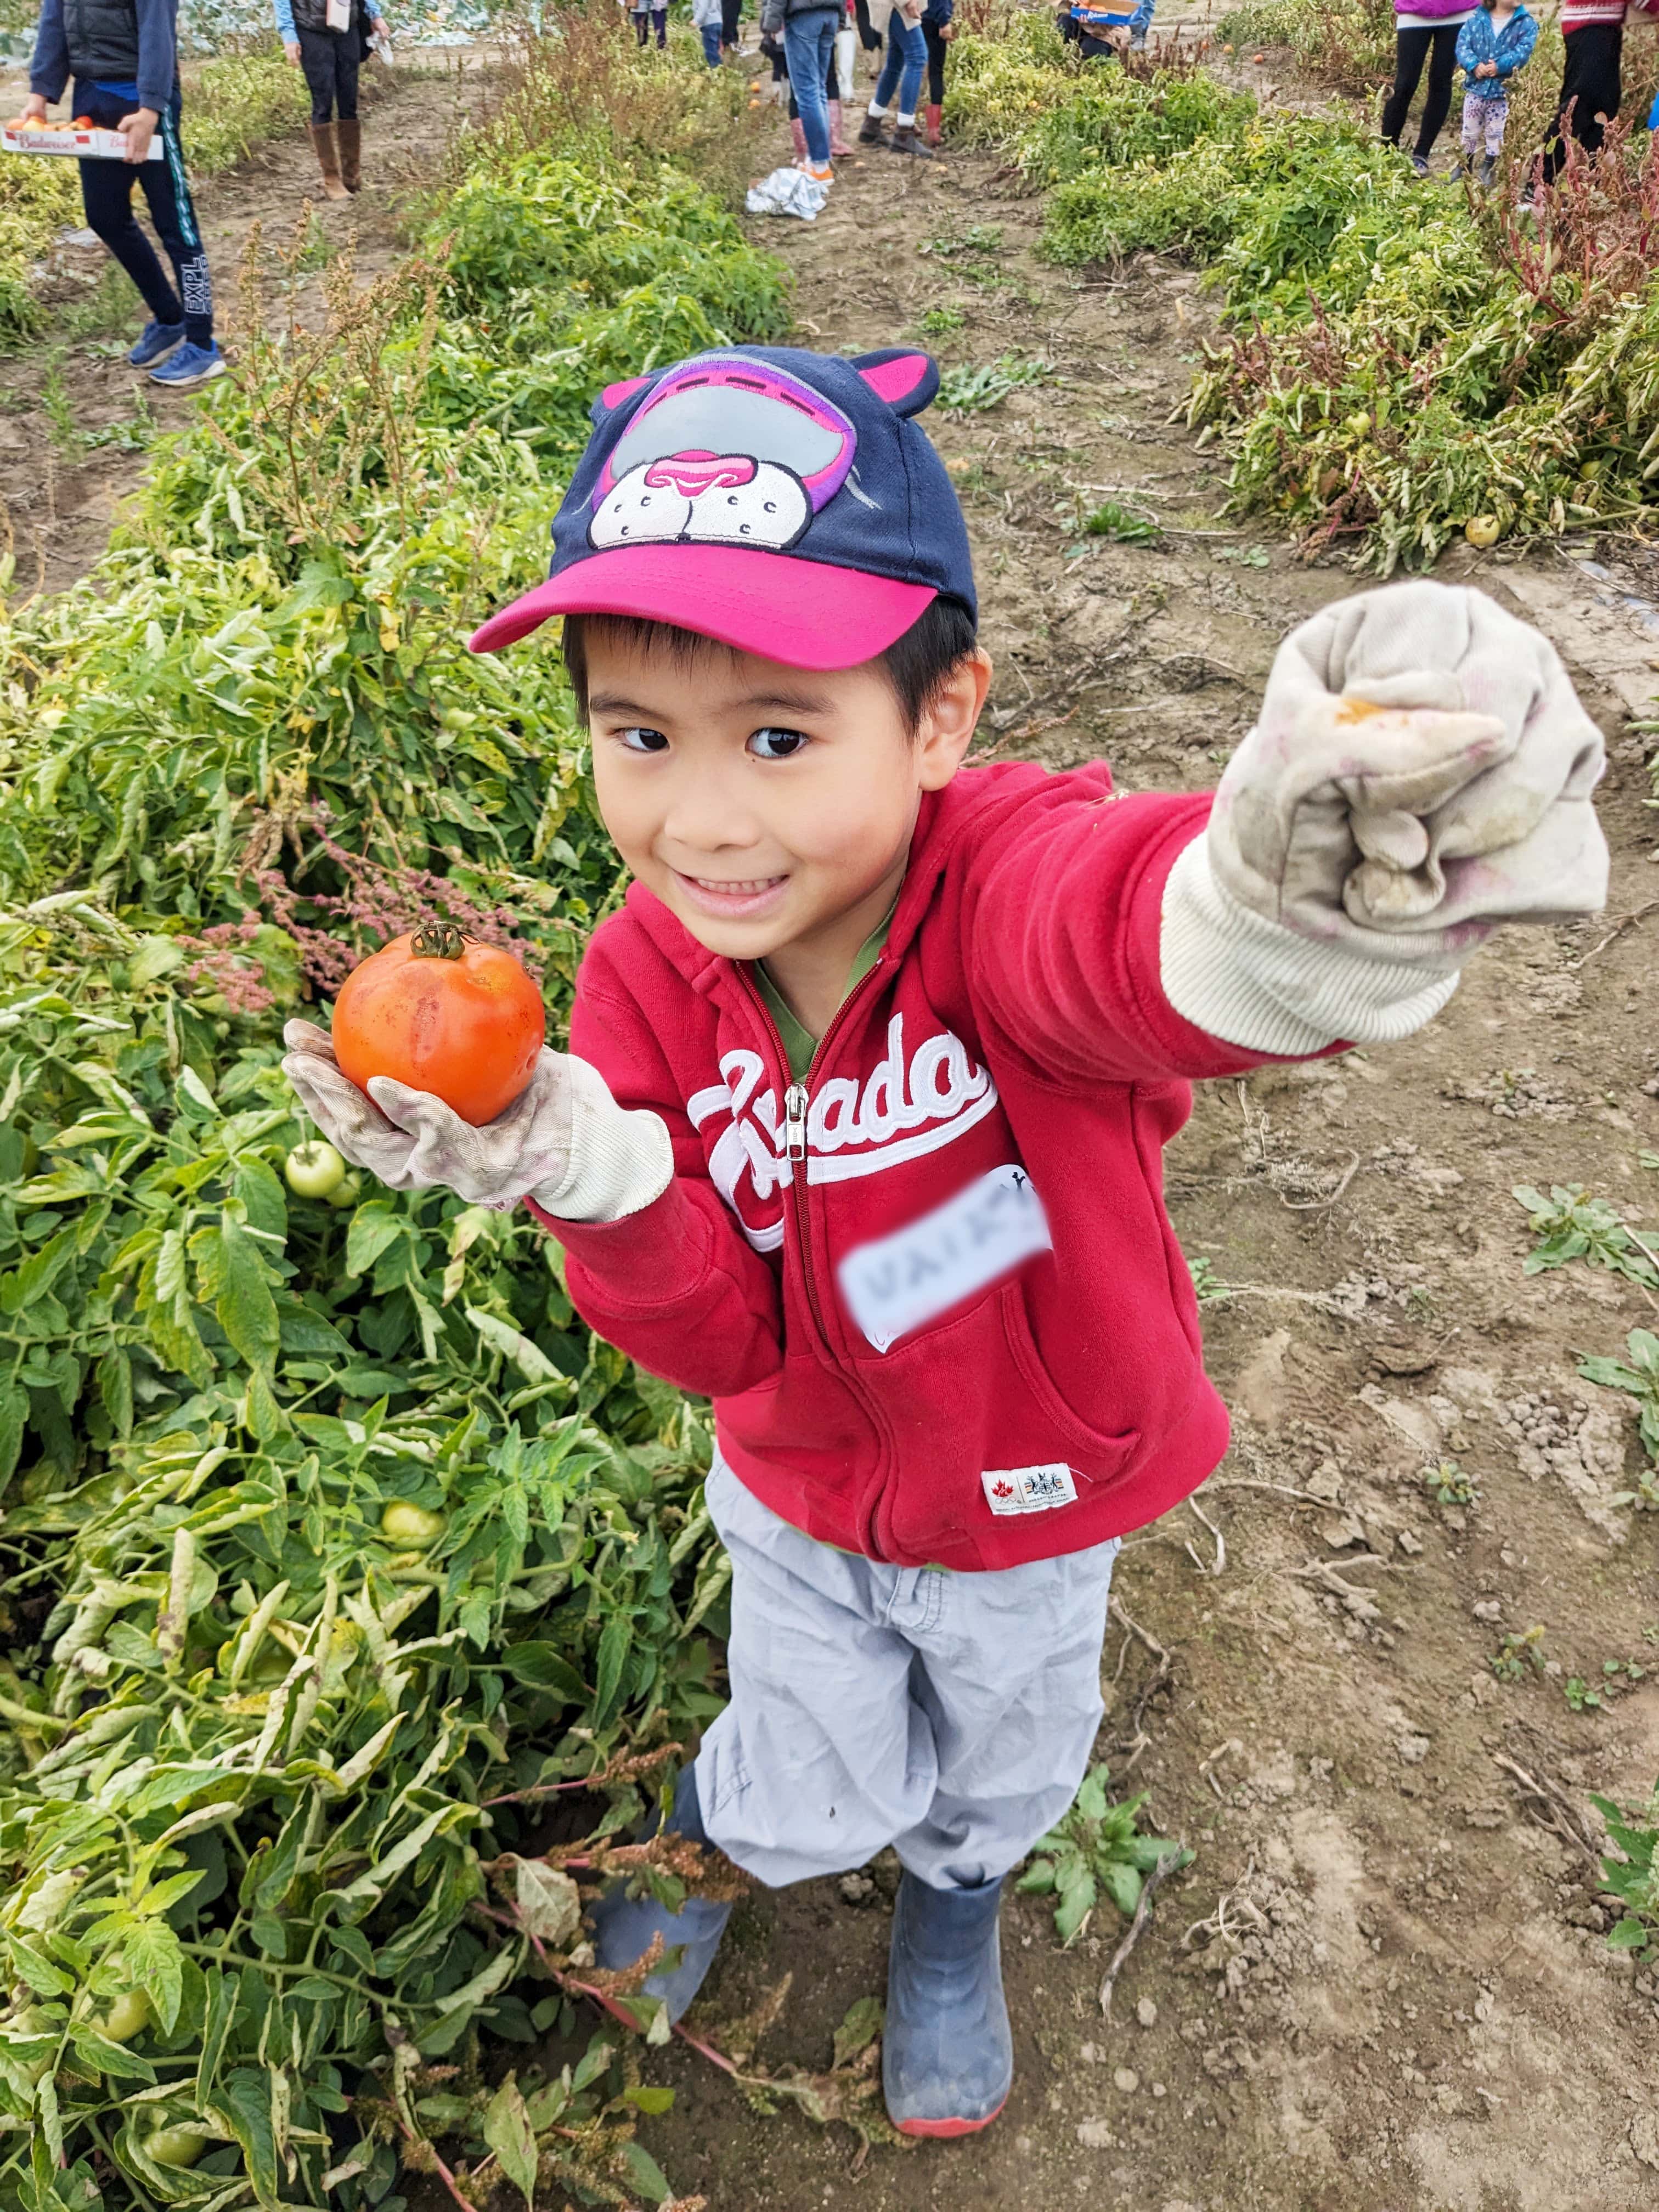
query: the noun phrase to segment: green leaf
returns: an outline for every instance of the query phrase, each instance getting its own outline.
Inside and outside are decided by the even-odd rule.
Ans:
[[[602,1727],[609,1718],[620,1686],[623,1668],[631,1645],[633,1624],[628,1613],[614,1610],[606,1620],[600,1636],[596,1664],[596,1682],[594,1698],[594,1725]]]
[[[1097,1889],[1094,1877],[1085,1875],[1081,1881],[1064,1893],[1055,1915],[1056,1930],[1063,1944],[1071,1942],[1097,1901]]]
[[[500,1662],[513,1679],[529,1687],[556,1692],[568,1704],[583,1705],[590,1694],[581,1677],[567,1658],[546,1643],[528,1642],[507,1647]]]
[[[156,2080],[155,2069],[147,2059],[119,2043],[114,2042],[88,2024],[78,2023],[70,2028],[70,2041],[78,2056],[95,2071],[121,2078],[131,2078],[151,2083]]]
[[[533,2207],[538,2157],[535,2138],[515,2076],[510,2073],[499,2087],[486,2110],[482,2127],[485,2144],[495,2153],[505,2174],[521,2191],[528,2206]]]
[[[671,2198],[672,2191],[660,2168],[644,2147],[635,2140],[630,2140],[623,2146],[622,2155],[638,2187],[650,2203],[662,2205]]]
[[[118,1347],[112,1347],[100,1361],[96,1375],[100,1400],[117,1434],[124,1439],[131,1435],[133,1419],[133,1392],[131,1361],[126,1352]]]
[[[1100,1880],[1107,1893],[1120,1911],[1127,1917],[1133,1915],[1139,1903],[1143,1885],[1143,1876],[1137,1869],[1119,1859],[1105,1863],[1099,1870]]]
[[[234,2069],[228,2076],[215,2106],[243,2152],[247,2174],[260,2205],[273,2208],[279,2204],[279,2186],[275,2134],[272,2123],[273,2085],[270,2069],[243,2066]]]
[[[0,1389],[0,1488],[9,1480],[17,1465],[28,1413],[28,1401],[26,1390],[10,1384]]]
[[[832,2065],[840,2069],[867,2048],[882,2030],[884,2009],[879,1999],[867,1995],[853,2004],[834,2033]]]
[[[133,1986],[145,1989],[163,2033],[170,2033],[176,2021],[183,1992],[183,1955],[177,1936],[162,1920],[140,1921],[123,1940],[123,1955]]]
[[[371,1200],[357,1207],[347,1234],[346,1267],[350,1275],[366,1275],[379,1257],[400,1237],[406,1233],[406,1218],[386,1200]]]
[[[280,1341],[280,1328],[275,1304],[257,1244],[243,1229],[227,1218],[221,1227],[220,1265],[222,1286],[216,1304],[216,1316],[228,1340],[252,1368],[268,1369],[274,1362]]]
[[[653,2116],[661,2115],[672,2108],[675,2100],[675,2092],[671,2087],[640,2085],[630,2087],[623,2090],[623,2100],[644,2114]]]
[[[1628,1915],[1624,1917],[1616,1923],[1607,1937],[1608,1946],[1615,1949],[1637,1949],[1647,1943],[1659,1939],[1659,1933],[1639,1918]]]

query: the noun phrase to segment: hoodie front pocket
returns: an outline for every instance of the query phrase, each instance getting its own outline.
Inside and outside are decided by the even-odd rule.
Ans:
[[[1103,1431],[1084,1419],[1060,1395],[1034,1335],[1019,1281],[1006,1285],[1000,1298],[1003,1327],[1015,1366],[1041,1419],[1048,1423],[1075,1459],[1075,1471],[1091,1482],[1109,1481],[1117,1475],[1140,1444],[1140,1430]]]

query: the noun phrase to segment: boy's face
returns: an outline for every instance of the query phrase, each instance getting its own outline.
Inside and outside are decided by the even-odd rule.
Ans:
[[[713,645],[690,662],[593,625],[587,633],[590,720],[597,797],[605,823],[628,866],[710,951],[735,959],[762,959],[796,942],[834,939],[838,924],[861,925],[848,955],[878,922],[902,877],[922,793],[946,785],[961,765],[989,684],[990,661],[979,652],[955,670],[910,735],[889,679],[875,662],[838,672],[809,672]]]

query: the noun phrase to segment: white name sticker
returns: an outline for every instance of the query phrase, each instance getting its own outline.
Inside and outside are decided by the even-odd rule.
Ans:
[[[991,1511],[999,1516],[1041,1511],[1077,1502],[1076,1485],[1069,1467],[1061,1462],[1016,1469],[985,1471],[981,1478]]]
[[[879,1352],[1052,1244],[1042,1205],[1024,1168],[1011,1162],[990,1170],[948,1200],[905,1228],[851,1250],[838,1265],[838,1279],[848,1310],[861,1332]]]

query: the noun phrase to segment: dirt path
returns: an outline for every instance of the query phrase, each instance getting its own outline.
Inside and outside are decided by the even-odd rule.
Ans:
[[[23,353],[0,360],[0,471],[17,556],[17,592],[62,590],[87,571],[104,549],[117,506],[143,477],[149,439],[189,421],[194,398],[167,393],[128,368],[124,356],[144,317],[130,286],[110,326],[76,334],[110,265],[101,246],[84,231],[64,233],[48,263],[40,289],[53,311],[53,325]],[[365,188],[348,204],[322,200],[315,156],[303,129],[271,141],[247,162],[199,185],[197,196],[216,289],[220,335],[234,351],[238,270],[251,228],[259,222],[267,248],[289,249],[308,219],[313,228],[298,280],[305,294],[314,294],[328,251],[353,244],[359,272],[372,276],[405,251],[407,222],[422,193],[434,185],[450,135],[485,97],[487,68],[477,58],[435,54],[387,72],[365,72]],[[16,107],[25,80],[14,72],[0,91]]]
[[[1581,1268],[1526,1278],[1527,1223],[1510,1187],[1579,1182],[1659,1218],[1659,1177],[1638,1163],[1659,1143],[1659,1044],[1648,989],[1659,914],[1603,944],[1612,923],[1518,933],[1481,956],[1446,1015],[1406,1047],[1206,1089],[1167,1165],[1174,1214],[1188,1253],[1246,1291],[1206,1311],[1211,1364],[1237,1416],[1234,1451],[1200,1502],[1226,1547],[1188,1510],[1130,1539],[1121,1561],[1102,1751],[1198,1853],[1124,1972],[1108,2027],[1096,1991],[1121,1929],[1109,1909],[1066,1954],[1036,1902],[1014,1902],[1005,1942],[1019,2071],[1007,2113],[982,2139],[857,2160],[847,2130],[752,2114],[718,2074],[683,2050],[665,2061],[679,2101],[648,2133],[678,2189],[705,2191],[714,2212],[1133,2206],[1137,2211],[1638,2212],[1659,2193],[1659,1979],[1607,1951],[1593,1859],[1571,1828],[1590,1790],[1644,1796],[1659,1770],[1659,1517],[1609,1505],[1639,1464],[1627,1401],[1577,1379],[1575,1352],[1613,1351],[1652,1314],[1630,1285]],[[1295,621],[1361,583],[1221,521],[1222,468],[1169,424],[1209,312],[1192,276],[1158,264],[1077,281],[1031,258],[1037,209],[984,159],[912,166],[875,154],[846,165],[824,217],[765,229],[798,270],[800,331],[828,349],[929,342],[950,366],[1045,357],[1057,374],[981,413],[930,416],[968,506],[997,678],[991,720],[1002,749],[1062,764],[1104,752],[1129,787],[1205,785],[1248,726],[1273,647]],[[1615,853],[1613,918],[1659,901],[1659,829],[1629,717],[1659,688],[1659,618],[1635,577],[1585,573],[1558,552],[1508,562],[1452,556],[1438,573],[1475,580],[1555,637],[1612,743],[1604,814]],[[759,2057],[821,2069],[848,2007],[883,1987],[891,1867],[866,1884],[817,1882],[745,1905],[701,2009],[713,2035],[788,1971],[794,1981]],[[1112,497],[1169,526],[1156,548],[1066,533],[1066,522]],[[1504,1637],[1541,1626],[1545,1673],[1512,1684],[1490,1668]],[[1645,1672],[1600,1709],[1571,1710],[1565,1685],[1628,1660]],[[1449,1457],[1479,1486],[1473,1508],[1437,1505],[1423,1475]],[[1155,1644],[1170,1659],[1134,1747]],[[1517,1768],[1560,1798],[1528,1797]]]

